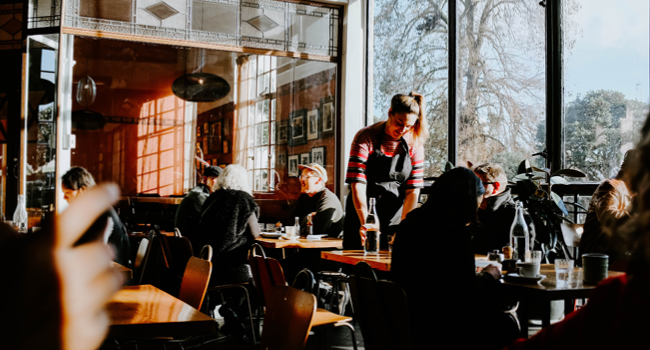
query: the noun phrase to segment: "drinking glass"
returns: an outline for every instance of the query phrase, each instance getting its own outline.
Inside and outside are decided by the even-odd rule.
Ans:
[[[530,261],[533,262],[537,263],[541,263],[542,257],[543,255],[542,251],[532,251],[530,255]]]
[[[286,226],[285,228],[286,234],[286,238],[292,239],[293,238],[296,236],[295,230],[295,226]]]
[[[380,231],[375,229],[371,229],[366,231],[366,238],[364,244],[364,254],[370,254],[374,255],[379,254],[379,249],[380,251],[379,245],[380,241],[379,240]]]
[[[573,271],[574,265],[574,261],[569,259],[556,259],[554,263],[555,264],[556,280],[556,287],[568,287],[569,283],[569,276],[571,271]]]

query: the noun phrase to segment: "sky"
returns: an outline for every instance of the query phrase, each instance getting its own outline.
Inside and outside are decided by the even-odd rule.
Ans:
[[[650,102],[649,35],[650,0],[577,0],[581,6],[576,15],[571,16],[582,32],[577,35],[574,48],[565,52],[565,101],[572,101],[578,93],[583,94],[590,90],[606,89],[623,92],[627,99],[638,99],[644,102]],[[640,91],[636,85],[640,83]]]

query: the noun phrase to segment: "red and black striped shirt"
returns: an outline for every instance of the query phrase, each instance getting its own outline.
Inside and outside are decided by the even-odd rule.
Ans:
[[[384,134],[383,122],[380,122],[364,128],[356,134],[351,146],[349,162],[345,182],[349,184],[354,183],[367,183],[366,172],[372,170],[366,168],[368,157],[372,154],[380,147],[381,151],[386,155],[390,157],[396,154],[400,154],[404,152],[399,140],[395,140]],[[423,188],[424,147],[422,145],[415,147],[413,145],[412,133],[408,133],[403,137],[409,146],[409,154],[411,158],[412,170],[410,175],[407,180],[406,185],[406,189]]]

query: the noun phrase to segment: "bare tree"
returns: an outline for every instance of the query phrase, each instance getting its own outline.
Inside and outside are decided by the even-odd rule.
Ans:
[[[534,0],[457,0],[459,29],[458,42],[459,53],[457,85],[459,100],[459,160],[477,162],[489,161],[499,155],[514,153],[527,157],[534,151],[538,126],[544,119],[545,83],[545,10]],[[404,0],[375,0],[374,100],[376,113],[385,113],[392,94],[413,90],[423,93],[427,99],[432,138],[427,147],[428,174],[436,173],[439,168],[438,164],[446,159],[447,86],[448,28],[447,0],[408,1]],[[572,0],[564,6],[569,11],[578,11]]]

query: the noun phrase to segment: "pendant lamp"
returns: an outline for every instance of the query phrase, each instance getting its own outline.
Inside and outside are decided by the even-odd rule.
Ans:
[[[204,61],[205,49],[202,49],[200,66],[201,72],[186,74],[176,79],[172,84],[172,92],[181,99],[192,102],[213,102],[227,96],[231,88],[228,82],[224,79],[216,75],[202,72]]]
[[[96,85],[94,81],[91,77],[87,75],[79,80],[77,86],[77,90],[76,99],[79,104],[85,107],[92,105],[95,101],[96,97]]]

